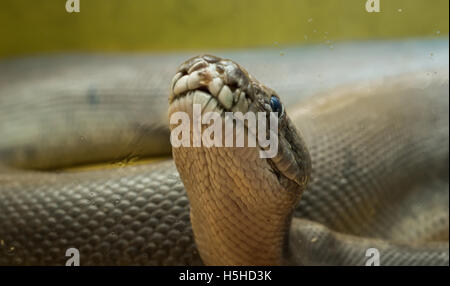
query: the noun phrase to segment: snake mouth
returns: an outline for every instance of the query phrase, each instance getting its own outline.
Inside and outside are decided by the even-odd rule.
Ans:
[[[170,113],[177,111],[182,111],[186,104],[192,105],[199,104],[202,106],[202,113],[209,112],[218,112],[222,114],[229,111],[234,112],[240,112],[244,113],[248,111],[252,101],[251,95],[252,89],[248,73],[235,63],[229,60],[225,60],[213,56],[205,55],[192,58],[181,65],[172,80],[169,99],[170,107]]]

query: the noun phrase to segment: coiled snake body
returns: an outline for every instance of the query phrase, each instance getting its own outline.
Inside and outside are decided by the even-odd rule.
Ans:
[[[233,101],[233,107],[256,111],[264,107],[265,100],[279,95],[288,113],[280,121],[280,155],[271,160],[256,158],[250,149],[174,149],[175,165],[171,159],[121,166],[136,159],[170,153],[167,102],[171,77],[184,55],[154,57],[148,62],[138,58],[67,57],[5,62],[1,64],[0,95],[0,208],[0,265],[65,265],[65,250],[72,247],[79,249],[82,265],[170,265],[227,264],[365,265],[367,248],[377,248],[382,265],[448,265],[449,194],[448,189],[448,67],[436,64],[359,82],[328,90],[317,96],[298,99],[301,89],[295,79],[303,74],[294,68],[302,63],[264,53],[265,63],[253,55],[241,55],[250,72],[272,69],[270,75],[277,93],[258,82],[234,62],[223,61],[223,75],[216,75],[232,92],[245,91],[245,105],[238,100]],[[222,60],[212,57],[192,59],[182,66],[171,87],[170,110],[187,110],[195,101],[208,107],[201,96],[217,97],[208,109],[226,108],[201,77],[175,92],[176,80],[218,64]],[[62,171],[63,167],[107,161],[115,168]],[[303,190],[310,172],[311,178],[298,204],[298,196]],[[287,75],[283,85],[282,69]]]

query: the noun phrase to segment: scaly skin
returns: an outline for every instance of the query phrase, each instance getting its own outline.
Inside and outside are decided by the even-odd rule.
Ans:
[[[202,263],[194,241],[189,215],[190,210],[183,184],[172,161],[130,166],[123,166],[139,157],[170,152],[167,113],[167,90],[171,75],[184,56],[142,59],[138,57],[125,59],[69,57],[5,62],[0,65],[0,160],[4,166],[0,168],[0,265],[64,265],[66,248],[73,247],[80,249],[81,265],[194,265]],[[262,262],[257,255],[242,256],[233,251],[222,261],[212,260],[212,264],[229,264],[239,258],[238,264],[251,264],[364,265],[366,248],[373,247],[380,249],[381,265],[448,265],[448,71],[439,69],[439,63],[421,59],[418,52],[413,60],[419,72],[368,82],[361,86],[350,85],[328,91],[314,99],[304,99],[294,106],[307,84],[301,81],[306,75],[316,75],[301,52],[293,51],[280,58],[264,52],[232,55],[276,90],[285,104],[292,122],[301,133],[311,156],[312,169],[311,180],[294,212],[292,223],[274,223],[264,228],[279,237],[287,224],[289,231],[283,245],[285,251],[280,263],[278,244]],[[105,160],[112,164],[113,169],[66,172],[42,171],[26,171],[21,168],[54,168]],[[384,58],[373,51],[369,70],[374,79],[393,70],[409,71],[412,66],[393,62],[381,72],[373,61],[382,62]],[[320,71],[337,70],[333,58],[322,57],[326,63]],[[229,184],[238,187],[240,197],[251,198],[242,187],[244,182]],[[269,195],[257,199],[273,201],[275,192],[265,186]],[[204,172],[211,162],[197,164],[197,172]],[[252,219],[262,216],[255,207]],[[278,217],[286,217],[288,211],[281,209]],[[352,66],[352,70],[364,70],[364,66]],[[440,53],[438,47],[433,46],[437,58]],[[254,230],[262,224],[251,224]],[[270,178],[267,183],[278,184]],[[253,243],[238,245],[251,247]]]

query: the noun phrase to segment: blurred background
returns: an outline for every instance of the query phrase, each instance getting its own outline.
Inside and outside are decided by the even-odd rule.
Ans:
[[[340,42],[349,41],[408,38],[448,38],[449,24],[449,0],[380,0],[381,13],[368,13],[365,9],[366,0],[213,0],[133,0],[129,1],[117,0],[80,0],[80,13],[67,13],[65,8],[66,0],[2,0],[0,12],[0,34],[1,38],[0,53],[1,58],[51,52],[78,51],[112,52],[117,51],[167,51],[267,47],[287,46],[298,44],[314,44],[325,45],[332,49]]]

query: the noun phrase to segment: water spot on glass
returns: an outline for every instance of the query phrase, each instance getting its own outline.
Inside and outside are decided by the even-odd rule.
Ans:
[[[120,202],[120,200],[116,200],[115,202],[114,200],[114,205],[118,205]]]
[[[280,56],[284,56],[286,54],[284,52],[280,52]]]
[[[312,31],[315,33],[318,31],[315,29]]]
[[[90,194],[89,194],[91,197],[96,195],[95,194],[94,192],[90,192]]]
[[[99,103],[99,99],[97,95],[96,89],[92,87],[90,87],[87,94],[87,100],[90,105],[94,106],[98,104]]]
[[[112,161],[110,164],[114,165],[118,167],[123,167],[131,163],[135,162],[139,160],[139,156],[137,156],[133,154],[129,154],[124,157],[124,158],[116,160],[117,161]]]
[[[437,32],[436,30],[436,35],[441,35],[439,34],[441,33],[439,29]]]
[[[304,35],[304,39],[307,40],[308,40],[308,36],[306,35]]]
[[[317,241],[319,239],[317,237],[313,237],[311,240],[311,243],[313,243]]]
[[[400,7],[398,10],[398,12],[402,12],[403,11]]]
[[[314,20],[311,18],[310,18],[306,21],[309,23],[310,23]]]
[[[14,255],[15,253],[16,248],[13,246],[9,247],[7,250],[7,254],[10,255]]]

